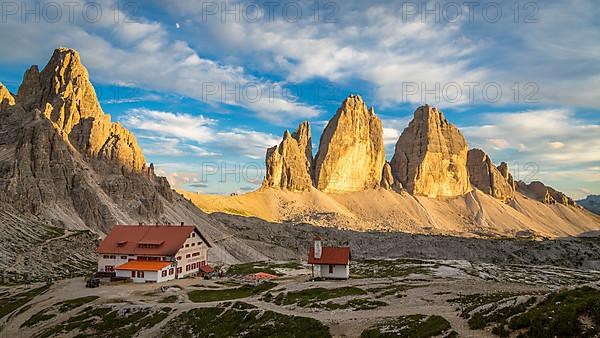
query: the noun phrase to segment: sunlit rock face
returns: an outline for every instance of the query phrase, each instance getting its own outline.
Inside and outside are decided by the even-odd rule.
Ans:
[[[385,158],[382,123],[376,115],[373,108],[369,109],[361,97],[357,95],[350,95],[345,100],[334,116],[328,123],[321,137],[318,153],[315,159],[314,174],[314,183],[317,189],[327,192],[351,192],[380,187]]]
[[[550,187],[538,181],[534,181],[528,184],[522,181],[518,181],[516,185],[517,191],[529,197],[537,200],[546,204],[561,204],[571,206],[577,206],[576,202],[565,194]]]
[[[102,111],[86,69],[82,64],[78,53],[73,49],[62,48],[55,50],[48,63],[40,73],[37,66],[32,66],[26,72],[15,98],[0,85],[0,201],[9,203],[21,211],[42,216],[54,224],[69,227],[87,227],[105,231],[118,222],[163,221],[165,206],[174,202],[174,194],[166,178],[154,176],[154,166],[147,167],[142,152],[133,134],[118,123],[111,122],[110,117]]]
[[[303,122],[292,135],[286,130],[280,144],[267,150],[266,161],[266,171],[265,178],[263,182],[263,188],[274,188],[291,191],[308,191],[312,186],[312,182],[311,171],[313,159],[312,155],[311,132],[309,122]]]
[[[449,197],[461,195],[471,190],[467,169],[467,156],[468,148],[466,140],[460,131],[445,119],[442,112],[432,106],[426,105],[417,109],[414,113],[414,117],[402,134],[396,144],[395,153],[391,161],[391,165],[395,180],[399,181],[406,190],[412,194],[433,197]]]
[[[52,121],[55,128],[68,139],[71,144],[84,154],[93,158],[115,162],[129,170],[144,171],[146,163],[143,154],[133,134],[118,123],[112,123],[109,116],[102,111],[94,89],[89,79],[87,69],[82,65],[78,52],[72,49],[60,48],[55,50],[47,65],[40,73],[37,66],[32,66],[25,74],[17,96],[17,102],[26,111],[39,110],[43,116]]]
[[[490,158],[486,153],[479,149],[472,149],[468,151],[468,159],[467,163],[469,174],[470,183],[475,187],[487,194],[488,194],[504,202],[510,201],[514,195],[514,190],[508,179],[494,166]]]

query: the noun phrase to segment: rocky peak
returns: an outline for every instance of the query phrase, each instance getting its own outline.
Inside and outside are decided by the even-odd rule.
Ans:
[[[312,139],[310,125],[308,121],[303,121],[299,126],[294,132],[292,136],[297,142],[301,149],[304,149],[306,157],[309,162],[308,170],[310,171],[313,163],[312,144]]]
[[[47,65],[40,73],[37,66],[32,66],[25,74],[16,99],[17,103],[27,111],[41,111],[41,115],[53,122],[53,126],[78,150],[89,159],[107,160],[127,169],[140,172],[145,169],[145,159],[135,137],[118,123],[112,123],[109,116],[102,111],[94,89],[89,79],[88,71],[81,62],[78,52],[72,49],[60,48],[55,50]]]
[[[505,176],[494,166],[490,157],[483,151],[479,149],[472,149],[468,151],[468,156],[467,164],[470,182],[475,187],[487,194],[488,194],[506,203],[512,199],[514,195],[514,189]],[[509,169],[506,165],[506,171]]]
[[[76,51],[62,48],[56,50],[48,63],[40,73],[36,65],[26,71],[13,106],[2,114],[0,125],[0,200],[11,204],[19,210],[41,216],[58,225],[70,227],[92,227],[99,230],[106,230],[117,222],[130,222],[134,220],[150,220],[160,223],[168,206],[176,200],[167,179],[154,176],[154,167],[146,168],[144,158],[133,134],[118,123],[111,123],[109,115],[104,114],[97,99],[92,85]],[[8,102],[12,96],[8,96],[1,86],[0,93],[3,102]]]
[[[315,185],[319,190],[330,192],[345,192],[358,191],[379,187],[385,160],[382,125],[373,108],[369,109],[363,100],[359,95],[350,95],[344,101],[334,116],[328,123],[321,136],[319,148],[315,161],[314,179]]]
[[[15,104],[15,100],[13,96],[5,86],[1,83],[0,84],[0,110],[3,110],[4,105],[11,105],[11,106]]]
[[[505,162],[501,162],[501,163],[497,168],[501,174],[511,187],[514,190],[512,191],[516,190],[515,182],[513,177],[509,170],[509,165]]]
[[[68,134],[75,125],[79,123],[80,119],[91,117],[97,118],[104,115],[97,99],[95,91],[90,81],[87,70],[82,64],[78,52],[72,49],[60,48],[55,50],[51,58],[42,71],[38,72],[37,66],[33,66],[26,72],[18,92],[18,101],[27,111],[36,108],[41,110],[45,116],[55,123],[58,128]]]
[[[311,133],[309,122],[302,122],[293,134],[290,134],[288,130],[284,131],[283,139],[280,144],[267,150],[266,161],[266,174],[263,183],[263,188],[275,188],[293,191],[309,191],[312,185],[311,170],[313,160],[312,155]]]
[[[404,130],[396,144],[395,153],[392,159],[391,164],[395,180],[399,181],[406,190],[413,194],[434,197],[448,197],[461,195],[471,190],[467,170],[467,156],[468,148],[466,140],[460,131],[445,119],[443,113],[436,108],[426,105],[420,107],[414,112],[414,116],[408,127]]]

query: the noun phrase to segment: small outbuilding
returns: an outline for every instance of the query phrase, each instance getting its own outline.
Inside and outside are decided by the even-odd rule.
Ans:
[[[350,248],[348,247],[323,247],[321,238],[317,236],[314,239],[313,244],[309,249],[308,264],[312,265],[312,272],[313,278],[344,279],[348,279],[351,255]]]

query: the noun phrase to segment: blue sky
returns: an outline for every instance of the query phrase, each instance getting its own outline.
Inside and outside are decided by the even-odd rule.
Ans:
[[[277,144],[285,129],[293,129],[303,120],[311,121],[315,153],[323,126],[348,94],[358,92],[383,120],[387,155],[391,159],[395,142],[416,108],[424,102],[440,107],[450,121],[461,128],[471,147],[483,148],[496,163],[509,162],[516,177],[527,181],[540,180],[577,198],[600,191],[600,21],[600,10],[594,0],[523,2],[480,1],[478,6],[456,1],[348,1],[330,2],[298,1],[256,2],[180,0],[167,5],[164,1],[101,1],[90,2],[52,1],[3,3],[0,36],[0,81],[15,92],[24,71],[31,64],[45,65],[55,47],[63,46],[77,49],[90,74],[105,112],[135,132],[147,158],[175,187],[207,193],[245,192],[259,187],[266,147]]]

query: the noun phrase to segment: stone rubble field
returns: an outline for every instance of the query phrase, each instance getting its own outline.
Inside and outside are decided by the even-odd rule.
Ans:
[[[312,281],[308,266],[296,261],[249,263],[222,267],[227,270],[226,278],[209,280],[191,278],[160,284],[135,284],[103,285],[99,288],[85,289],[83,278],[66,279],[49,286],[35,284],[27,288],[23,285],[5,285],[0,287],[0,332],[7,336],[48,337],[71,337],[80,335],[102,337],[227,337],[231,336],[312,337],[508,337],[587,336],[592,337],[600,334],[600,271],[572,269],[550,266],[499,265],[453,260],[388,259],[354,261],[351,266],[351,279],[336,281]],[[247,277],[257,272],[266,272],[279,278],[261,282],[252,281]]]

